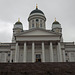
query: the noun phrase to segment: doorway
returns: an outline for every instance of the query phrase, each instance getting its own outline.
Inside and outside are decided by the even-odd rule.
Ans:
[[[41,54],[36,54],[36,62],[41,62]]]

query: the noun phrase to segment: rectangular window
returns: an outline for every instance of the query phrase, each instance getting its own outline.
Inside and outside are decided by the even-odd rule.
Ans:
[[[32,27],[34,27],[34,24],[32,24]]]
[[[40,27],[42,27],[42,24],[40,24]]]

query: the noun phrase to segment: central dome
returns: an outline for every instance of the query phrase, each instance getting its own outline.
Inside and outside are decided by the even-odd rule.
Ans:
[[[32,11],[31,12],[29,15],[28,19],[29,23],[29,29],[38,28],[46,29],[45,28],[45,24],[46,18],[44,14],[41,10],[38,9],[38,6],[36,6],[36,9]]]
[[[40,13],[44,15],[44,13],[40,10],[37,8],[31,12],[30,15],[36,13]]]

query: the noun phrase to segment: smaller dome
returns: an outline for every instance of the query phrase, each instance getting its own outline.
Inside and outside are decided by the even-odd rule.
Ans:
[[[54,24],[61,24],[57,21],[56,21],[54,22],[52,23]]]
[[[22,25],[21,21],[20,23],[20,18],[18,18],[18,21],[14,24],[17,25],[18,24]]]
[[[21,24],[20,19],[18,19],[18,21],[14,24],[14,28],[18,28],[23,29],[22,22]]]
[[[17,24],[21,24],[22,26],[22,23],[18,21],[18,22],[15,23],[15,26]]]
[[[61,24],[57,21],[56,22],[56,17],[55,20],[52,24],[52,29],[57,28],[61,28]]]
[[[55,21],[51,24],[60,24],[58,21],[57,22],[55,17]]]

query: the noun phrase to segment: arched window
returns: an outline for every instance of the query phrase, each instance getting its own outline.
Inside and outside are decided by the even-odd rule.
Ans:
[[[34,23],[34,20],[32,20],[32,23]]]

